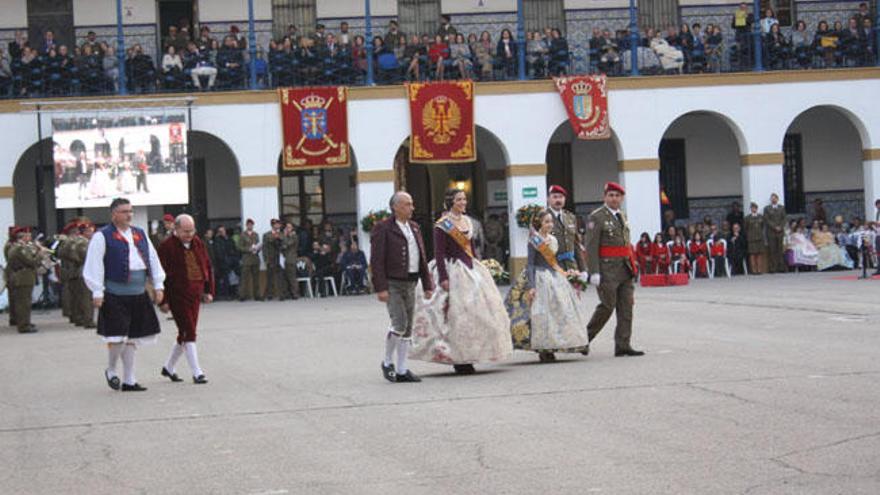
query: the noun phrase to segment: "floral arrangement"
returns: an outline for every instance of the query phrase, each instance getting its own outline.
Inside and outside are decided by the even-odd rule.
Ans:
[[[485,266],[492,276],[496,284],[508,284],[510,281],[509,271],[508,273],[497,260],[490,258],[480,261]]]
[[[517,210],[516,219],[517,225],[521,228],[529,228],[532,217],[543,209],[542,205],[534,204],[528,204],[521,207]]]
[[[582,292],[586,290],[589,283],[589,279],[587,274],[583,272],[575,272],[567,275],[567,279],[575,291]]]
[[[364,232],[370,233],[375,224],[391,216],[391,212],[386,209],[375,211],[372,210],[365,216],[361,219],[361,226]]]

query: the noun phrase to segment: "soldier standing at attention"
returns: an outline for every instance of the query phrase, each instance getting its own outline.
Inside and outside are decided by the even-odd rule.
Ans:
[[[3,252],[6,265],[4,268],[4,280],[6,283],[7,299],[9,304],[8,309],[9,318],[8,323],[10,327],[17,326],[15,315],[15,308],[10,302],[14,300],[15,294],[15,289],[9,282],[11,281],[12,273],[9,262],[9,258],[10,250],[16,245],[16,235],[18,227],[12,224],[8,229],[8,234],[7,241],[4,245]]]
[[[784,229],[786,221],[786,214],[784,206],[779,203],[779,197],[776,193],[772,193],[770,199],[772,203],[764,208],[764,220],[766,224],[767,232],[768,256],[768,273],[784,273],[786,270],[784,256]]]
[[[292,223],[288,222],[285,226],[282,237],[281,250],[284,260],[284,276],[285,284],[283,285],[285,289],[282,297],[290,297],[294,300],[299,299],[299,287],[297,270],[298,248],[299,240],[297,232]]]
[[[59,243],[56,249],[57,256],[60,261],[59,272],[59,280],[62,286],[61,293],[61,297],[62,315],[73,324],[73,319],[71,310],[72,306],[72,300],[70,277],[71,268],[73,263],[70,257],[70,247],[72,244],[74,233],[75,221],[72,221],[63,227],[61,233],[58,237]]]
[[[548,192],[548,203],[554,222],[552,234],[558,241],[557,261],[564,270],[576,270],[580,272],[585,271],[585,263],[583,257],[583,245],[577,229],[577,219],[575,214],[564,209],[568,192],[562,187],[557,185],[550,185]]]
[[[282,270],[280,261],[282,246],[282,233],[281,235],[282,222],[277,219],[271,219],[271,230],[263,235],[262,242],[263,255],[267,270],[266,281],[266,292],[265,296],[266,300],[271,300],[276,297],[281,300],[283,296],[281,289],[282,286],[281,281]]]
[[[590,213],[587,229],[587,260],[591,284],[596,285],[600,302],[587,326],[589,341],[593,340],[603,328],[615,310],[617,322],[615,333],[615,356],[641,356],[645,352],[633,349],[630,342],[631,338],[634,297],[634,281],[636,270],[628,223],[625,214],[619,209],[625,193],[624,187],[609,181],[604,188],[604,205]]]
[[[97,328],[94,319],[94,309],[91,291],[87,288],[83,275],[83,269],[90,240],[95,230],[94,226],[87,219],[79,223],[74,231],[79,234],[74,239],[70,248],[73,265],[69,274],[71,286],[71,316],[74,324],[87,329]]]
[[[7,286],[12,289],[9,303],[11,316],[13,315],[19,333],[36,333],[37,329],[31,322],[32,293],[36,282],[37,270],[40,263],[39,247],[32,243],[30,229],[23,227],[19,227],[14,231],[15,242],[9,249],[7,258],[8,268]]]
[[[254,219],[246,219],[246,230],[241,233],[239,238],[237,247],[241,255],[241,279],[239,289],[239,300],[242,302],[252,298],[258,300],[263,300],[259,295],[259,277],[260,261],[258,253],[260,252],[261,245],[258,234],[253,230],[254,226]]]

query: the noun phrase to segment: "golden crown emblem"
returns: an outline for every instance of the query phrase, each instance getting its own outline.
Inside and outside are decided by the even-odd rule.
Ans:
[[[325,98],[314,94],[310,94],[302,99],[300,102],[303,108],[322,108],[326,102]]]
[[[583,81],[576,81],[571,87],[572,92],[576,95],[583,95],[588,94],[591,90],[591,85]]]

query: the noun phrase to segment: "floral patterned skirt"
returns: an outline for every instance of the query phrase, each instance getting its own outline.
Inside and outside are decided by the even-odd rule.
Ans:
[[[572,288],[566,277],[552,270],[536,270],[535,281],[536,294],[531,304],[527,300],[527,277],[525,271],[521,272],[507,296],[505,303],[511,319],[511,331],[514,348],[539,352],[581,352],[588,344],[587,324],[589,320],[584,293],[579,292]]]
[[[429,301],[417,296],[413,330],[413,343],[409,355],[411,359],[447,364],[472,364],[482,362],[497,362],[508,358],[512,353],[512,346],[509,335],[510,322],[501,296],[488,270],[480,263],[475,260],[472,269],[458,260],[451,260],[446,262],[449,279],[449,293],[440,289],[438,272],[433,261],[429,267],[437,289]],[[416,293],[421,297],[423,293],[420,283]]]

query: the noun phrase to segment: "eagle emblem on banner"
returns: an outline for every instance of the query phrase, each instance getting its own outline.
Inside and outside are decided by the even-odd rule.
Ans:
[[[474,89],[472,81],[456,81],[452,82],[420,83],[406,84],[410,109],[411,138],[409,158],[411,163],[468,163],[476,160],[476,147],[474,115]]]

